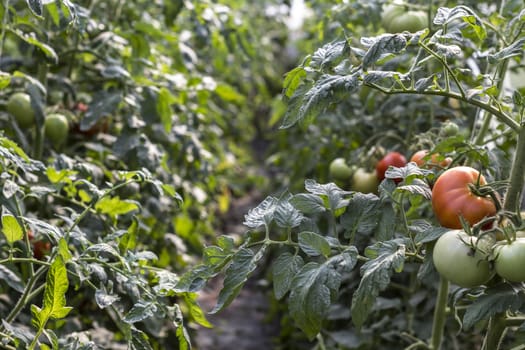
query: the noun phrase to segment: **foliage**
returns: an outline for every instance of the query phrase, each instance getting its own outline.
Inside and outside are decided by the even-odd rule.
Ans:
[[[1,2],[0,61],[0,143],[2,227],[1,280],[3,326],[1,332],[6,348],[61,348],[76,349],[117,346],[118,342],[132,348],[191,348],[188,323],[210,326],[197,302],[197,294],[175,291],[180,271],[197,260],[204,242],[215,240],[214,234],[235,199],[255,189],[263,192],[266,181],[254,171],[251,143],[258,131],[257,121],[271,103],[284,69],[277,56],[288,35],[275,29],[283,27],[284,12],[270,17],[269,12],[279,1],[257,4],[258,11],[247,10],[248,2],[214,2],[160,1],[153,3],[145,1],[9,1]],[[28,94],[34,119],[30,125],[22,125],[5,106],[15,93]],[[68,125],[60,130],[44,125],[53,114],[66,116]],[[112,335],[98,339],[96,333]]]
[[[284,76],[282,94],[286,108],[276,108],[272,122],[282,122],[268,164],[273,167],[281,184],[278,196],[270,196],[246,214],[247,234],[240,247],[221,254],[220,262],[203,264],[186,274],[187,283],[179,285],[183,291],[195,291],[187,286],[202,287],[202,281],[221,273],[228,275],[239,271],[236,255],[251,252],[250,269],[244,271],[242,280],[246,279],[264,254],[274,258],[269,261],[276,299],[287,301],[281,309],[291,317],[290,323],[302,331],[313,348],[362,349],[424,349],[455,348],[458,334],[461,348],[498,349],[505,329],[513,327],[504,341],[509,346],[518,344],[523,335],[523,287],[497,276],[482,286],[463,288],[449,284],[434,268],[432,252],[435,241],[449,230],[439,225],[431,207],[432,187],[445,168],[468,165],[482,171],[489,183],[477,192],[480,196],[489,196],[499,210],[492,216],[475,223],[462,222],[463,229],[478,239],[467,251],[475,252],[491,264],[497,257],[490,254],[494,241],[504,233],[509,241],[522,224],[519,214],[520,194],[524,185],[523,86],[508,84],[508,76],[521,69],[523,57],[523,7],[516,1],[505,2],[496,11],[486,3],[472,2],[437,4],[402,2],[404,8],[428,13],[428,28],[416,32],[388,33],[378,27],[380,10],[387,3],[353,1],[332,3],[316,1],[307,32],[310,36],[299,44],[307,56]],[[390,150],[400,152],[408,158],[422,148],[452,162],[429,169],[422,169],[414,163],[388,169],[376,195],[352,191],[352,184],[328,177],[329,163],[342,156],[350,168],[373,169],[379,159]],[[240,285],[225,285],[222,294],[237,295]],[[459,125],[458,132],[449,125]],[[220,249],[210,245],[210,252]],[[216,310],[228,305],[219,303]],[[494,221],[495,226],[483,226]]]

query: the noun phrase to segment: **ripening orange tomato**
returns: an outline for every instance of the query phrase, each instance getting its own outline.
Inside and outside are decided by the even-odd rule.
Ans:
[[[454,229],[458,229],[462,227],[460,217],[461,216],[471,225],[476,224],[484,218],[495,214],[497,210],[491,196],[483,197],[477,195],[472,192],[471,187],[476,184],[482,185],[486,185],[486,179],[476,169],[465,166],[460,166],[451,168],[443,172],[436,181],[432,190],[432,208],[440,224],[445,227]]]

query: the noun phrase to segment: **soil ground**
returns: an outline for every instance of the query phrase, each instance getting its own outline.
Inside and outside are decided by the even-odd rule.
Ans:
[[[208,319],[214,327],[210,328],[199,327],[193,340],[195,350],[270,350],[275,348],[275,340],[279,333],[279,322],[276,318],[270,319],[269,287],[258,285],[257,270],[248,280],[239,294],[230,305],[218,313],[214,314],[207,314]],[[245,214],[262,200],[261,194],[253,193],[235,201],[229,211],[225,220],[225,224],[223,229],[226,234],[237,235],[243,235],[247,228],[242,224]],[[205,312],[209,312],[214,307],[222,285],[222,278],[214,278],[199,294],[199,303]]]

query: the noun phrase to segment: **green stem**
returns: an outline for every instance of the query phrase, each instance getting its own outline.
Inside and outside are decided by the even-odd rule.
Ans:
[[[511,211],[515,211],[520,205],[520,196],[524,187],[525,177],[525,127],[522,127],[520,131],[519,131],[516,149],[510,175],[509,187],[505,196],[503,207],[504,210]]]
[[[383,93],[391,95],[398,94],[408,94],[425,95],[442,96],[460,100],[485,110],[496,117],[500,121],[515,131],[520,131],[520,125],[510,116],[494,106],[480,100],[474,99],[469,99],[465,98],[460,94],[449,91],[441,90],[427,90],[423,91],[411,90],[392,90],[384,88],[376,84],[371,83],[363,85],[369,86],[382,92]]]
[[[483,122],[482,126],[474,141],[475,145],[481,145],[485,144],[484,139],[489,129],[492,118],[492,114],[481,113],[481,112],[485,110],[479,110],[480,112],[480,116],[485,118]],[[498,99],[501,94],[503,86],[504,79],[508,68],[508,60],[504,60],[500,67],[496,71],[493,78],[496,82],[496,88],[497,86],[498,95],[494,98]]]
[[[436,306],[435,306],[433,323],[432,334],[430,344],[430,349],[435,350],[439,350],[441,346],[444,330],[446,318],[446,309],[448,297],[449,287],[449,283],[447,279],[440,277],[440,283],[436,300]]]
[[[441,63],[445,69],[445,73],[444,77],[445,77],[447,91],[450,91],[450,87],[449,76],[453,79],[457,87],[461,94],[461,96],[464,100],[466,97],[466,93],[457,77],[447,63],[445,59],[444,59],[423,43],[419,43],[419,44],[425,51],[431,55]]]
[[[6,32],[9,16],[9,0],[5,0],[3,4],[4,8],[4,15],[2,21],[2,27],[0,37],[1,35],[0,50],[0,57],[2,57],[4,45],[6,37]]]
[[[16,304],[5,320],[9,323],[13,321],[17,316],[18,314],[27,303],[30,299],[29,296],[31,295],[33,288],[35,284],[47,269],[47,266],[43,266],[37,270],[30,280],[28,282],[25,288],[23,293],[18,300]]]
[[[485,338],[482,346],[482,350],[497,350],[500,346],[507,326],[505,322],[505,314],[499,313],[494,316],[489,320],[488,331]]]
[[[43,155],[44,143],[44,119],[41,124],[37,122],[35,130],[35,135],[34,150],[33,148],[34,155],[33,155],[36,160],[42,160]],[[47,81],[48,65],[42,57],[41,61],[38,65],[38,74],[37,72],[38,79],[43,85],[47,90]],[[45,119],[45,111],[43,111],[44,117]]]

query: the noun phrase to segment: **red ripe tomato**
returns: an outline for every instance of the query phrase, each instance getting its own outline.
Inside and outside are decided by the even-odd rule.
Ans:
[[[45,241],[41,240],[37,240],[31,230],[29,230],[28,233],[28,237],[33,249],[33,254],[36,259],[40,260],[44,260],[45,256],[48,255],[51,250],[51,246],[50,242]]]
[[[406,165],[407,161],[405,157],[400,153],[398,152],[390,152],[384,156],[376,165],[376,173],[379,180],[382,181],[385,177],[385,173],[387,169],[391,166],[396,167],[402,167]]]
[[[477,184],[482,185],[486,185],[486,180],[476,169],[465,166],[461,166],[448,169],[439,176],[432,190],[432,204],[433,210],[440,224],[445,227],[449,228],[458,229],[462,227],[460,217],[461,215],[472,226],[484,218],[496,214],[496,206],[490,197],[482,197],[473,193],[470,186]]]
[[[410,161],[415,163],[421,168],[433,169],[434,168],[446,168],[451,164],[452,160],[450,157],[448,157],[442,160],[439,160],[440,156],[439,154],[435,153],[430,156],[430,159],[426,158],[429,152],[428,150],[420,150],[412,155]]]

